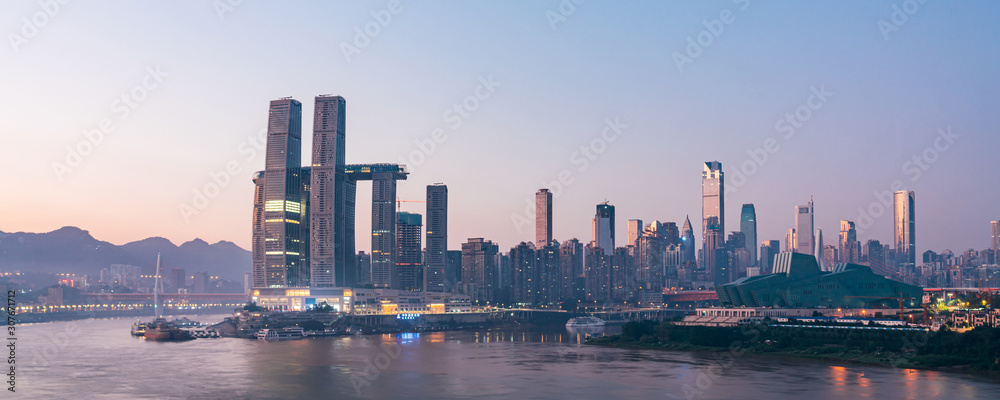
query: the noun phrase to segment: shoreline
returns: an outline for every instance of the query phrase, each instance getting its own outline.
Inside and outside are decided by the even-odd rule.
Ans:
[[[743,348],[743,355],[749,355],[757,357],[795,360],[832,361],[858,366],[869,366],[893,369],[930,371],[973,375],[993,381],[1000,381],[1000,372],[994,371],[984,371],[973,369],[971,364],[941,367],[933,367],[907,363],[894,364],[890,362],[882,362],[871,359],[864,359],[860,357],[846,357],[842,355],[829,355],[810,353],[802,351],[775,351],[763,352],[748,348]],[[668,351],[711,354],[730,351],[729,347],[687,345],[666,343],[644,344],[636,342],[612,342],[596,338],[584,342],[585,345],[628,350],[643,350]],[[882,359],[893,358],[889,355],[878,356],[860,352],[854,352],[859,356],[878,357]],[[905,359],[908,358],[893,352],[888,354],[895,355]],[[619,336],[607,336],[603,338],[618,338]]]

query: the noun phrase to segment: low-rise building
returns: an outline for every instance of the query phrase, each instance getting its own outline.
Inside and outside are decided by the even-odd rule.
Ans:
[[[337,311],[358,315],[385,315],[407,313],[436,314],[443,313],[472,312],[470,299],[468,295],[436,292],[421,292],[387,289],[314,288],[255,288],[251,293],[251,300],[259,306],[267,309],[297,311],[303,311],[322,304],[327,304]]]

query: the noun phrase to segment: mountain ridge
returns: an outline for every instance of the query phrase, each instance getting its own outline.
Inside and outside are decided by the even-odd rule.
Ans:
[[[155,267],[157,253],[162,254],[162,268],[184,268],[186,274],[197,272],[207,272],[225,279],[241,281],[244,273],[250,270],[250,252],[229,241],[220,240],[212,245],[199,238],[177,245],[168,239],[155,236],[118,245],[96,239],[86,230],[72,226],[65,226],[46,233],[18,232],[11,233],[0,230],[0,271],[86,274],[96,279],[102,269],[114,264],[125,264],[142,266],[144,273],[152,274]]]

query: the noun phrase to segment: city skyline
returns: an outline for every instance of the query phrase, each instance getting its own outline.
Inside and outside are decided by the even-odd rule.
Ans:
[[[810,46],[777,47],[745,40],[761,32],[757,25],[777,18],[752,5],[704,54],[680,72],[671,57],[703,28],[700,21],[731,5],[697,4],[671,24],[673,5],[655,5],[644,14],[591,3],[553,30],[544,16],[550,5],[473,5],[451,11],[460,17],[436,29],[417,28],[436,5],[410,7],[348,63],[338,46],[353,39],[353,28],[371,22],[372,5],[350,4],[321,26],[330,52],[305,52],[300,44],[276,50],[283,57],[304,57],[300,72],[282,75],[242,49],[255,41],[273,42],[245,25],[278,13],[296,13],[303,26],[317,26],[328,5],[288,12],[269,5],[239,8],[221,20],[210,10],[148,6],[165,15],[201,15],[183,36],[165,22],[151,21],[135,35],[124,34],[115,22],[121,15],[107,3],[75,11],[68,7],[34,40],[3,56],[6,75],[20,78],[8,86],[24,96],[4,99],[2,121],[12,132],[23,132],[0,155],[25,171],[11,176],[11,186],[39,188],[27,198],[5,190],[1,200],[14,209],[46,208],[42,214],[10,213],[0,218],[0,231],[44,232],[75,225],[117,245],[155,235],[180,243],[196,238],[231,241],[251,250],[248,198],[253,195],[252,173],[264,169],[263,147],[255,144],[266,124],[262,104],[285,95],[302,100],[333,92],[351,101],[347,162],[404,162],[413,170],[409,181],[399,184],[398,198],[421,199],[427,183],[448,183],[454,212],[471,217],[453,220],[446,248],[455,250],[470,237],[486,237],[505,247],[531,238],[531,227],[512,223],[538,187],[550,187],[554,195],[554,239],[588,238],[592,205],[607,199],[618,207],[616,231],[627,232],[627,219],[678,221],[699,211],[697,164],[714,159],[726,164],[730,216],[745,202],[757,205],[758,240],[781,239],[792,222],[787,210],[812,194],[822,206],[814,225],[831,233],[842,219],[856,221],[859,239],[893,243],[891,193],[903,189],[921,192],[919,250],[980,248],[988,245],[980,228],[997,219],[995,188],[969,185],[969,178],[1000,166],[984,149],[997,148],[996,117],[987,112],[996,97],[969,87],[996,87],[996,58],[977,50],[989,36],[968,27],[996,28],[978,18],[989,13],[958,6],[950,16],[932,3],[886,41],[876,23],[892,14],[891,5],[793,6],[789,11],[843,18],[841,24],[806,18],[812,40],[839,48],[839,40],[862,49],[889,49],[885,57],[867,57],[846,61]],[[569,63],[615,52],[636,32],[608,31],[597,15],[617,21],[649,21],[653,14],[669,16],[641,44],[663,49],[648,57],[624,48],[624,60],[658,67],[629,76],[627,67],[617,62]],[[430,61],[406,48],[438,54],[445,49],[430,45],[460,29],[501,48],[504,58],[476,49],[469,60],[455,65]],[[63,175],[52,169],[106,117],[117,125],[94,150]],[[550,39],[530,43],[501,35],[500,24],[524,17],[531,34]],[[63,63],[95,66],[44,76],[62,95],[26,89],[41,83],[29,65],[57,72]],[[828,98],[790,133],[783,117],[794,114],[814,95]],[[220,33],[219,44],[237,51],[232,60],[196,61],[219,47],[192,39]],[[618,127],[621,133],[597,147],[606,150],[589,158],[577,150],[600,137],[604,127]],[[109,111],[113,102],[136,87],[144,88],[144,100],[126,111]],[[553,71],[503,61],[515,54],[544,56]],[[126,53],[99,37],[143,37],[147,42]],[[372,66],[402,64],[420,65],[410,73],[394,77]],[[99,44],[100,61],[71,51],[80,41]],[[821,180],[807,178],[846,158],[857,160]],[[36,3],[15,6],[6,26],[20,26],[16,16],[32,14]],[[610,32],[593,55],[573,47]],[[802,64],[793,71],[763,72],[791,59]],[[732,64],[753,66],[745,72],[717,74],[719,67]],[[138,190],[115,192],[117,178],[137,182]],[[955,192],[969,186],[977,189],[953,209]],[[195,92],[217,105],[210,112],[192,102]],[[358,215],[369,215],[366,188],[359,193]],[[472,96],[475,112],[449,112]],[[478,190],[480,181],[493,181],[500,192]],[[528,117],[517,130],[508,122],[514,114]],[[512,166],[505,151],[532,161]],[[552,185],[566,169],[573,183]],[[615,92],[599,105],[584,99]],[[357,231],[368,232],[368,219],[358,217]],[[370,251],[368,239],[357,239],[357,250]],[[431,140],[435,128],[445,131],[445,141]],[[205,186],[225,181],[215,197]],[[495,10],[495,25],[478,15]],[[788,54],[809,54],[816,60],[789,58]],[[748,87],[736,84],[750,78],[761,83]],[[420,212],[415,204],[403,204],[403,211]],[[800,21],[776,31],[795,32]],[[304,113],[302,124],[314,123],[312,113]],[[542,116],[538,101],[553,105]],[[313,139],[307,133],[301,146],[311,148]],[[923,62],[927,57],[944,60],[944,65]],[[981,159],[982,165],[970,167],[965,159]],[[289,35],[302,39],[307,33],[297,29]],[[578,84],[581,78],[598,83],[588,87]],[[192,122],[174,123],[181,113]],[[475,164],[476,176],[461,166]],[[393,112],[398,124],[381,116]],[[231,160],[239,172],[226,173]],[[610,66],[616,72],[599,80]],[[150,224],[129,224],[142,217]],[[497,212],[476,214],[477,207]]]

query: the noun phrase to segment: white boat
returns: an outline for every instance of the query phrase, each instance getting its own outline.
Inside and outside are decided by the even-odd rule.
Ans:
[[[574,328],[585,327],[599,327],[605,325],[605,321],[599,318],[591,316],[587,316],[583,317],[579,317],[570,319],[566,324],[566,327]]]
[[[286,327],[288,328],[276,329],[263,329],[257,333],[257,339],[270,341],[293,340],[301,339],[305,338],[305,333],[302,327]]]

